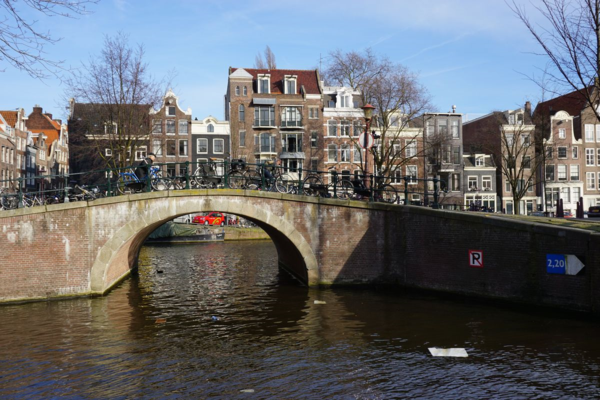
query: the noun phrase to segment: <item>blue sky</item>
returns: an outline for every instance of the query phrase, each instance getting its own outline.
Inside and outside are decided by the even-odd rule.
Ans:
[[[493,111],[518,108],[528,99],[535,105],[541,96],[539,88],[526,76],[539,73],[546,59],[532,54],[540,49],[503,0],[382,0],[363,2],[351,0],[301,1],[273,0],[243,1],[221,0],[102,0],[90,6],[91,14],[74,19],[47,18],[27,12],[26,16],[38,19],[37,27],[63,39],[59,43],[46,48],[49,57],[65,61],[65,65],[76,68],[100,51],[105,36],[121,31],[128,33],[132,44],[144,44],[151,73],[159,79],[174,70],[173,88],[183,109],[192,108],[193,116],[201,119],[209,115],[223,119],[223,96],[226,89],[228,66],[253,68],[256,55],[269,45],[276,57],[278,69],[312,69],[318,66],[321,58],[326,65],[328,53],[333,50],[352,51],[372,47],[374,51],[404,65],[417,74],[421,83],[427,88],[437,111],[446,112],[455,104],[458,111],[472,117]],[[29,114],[36,103],[58,118],[67,118],[64,90],[58,79],[37,80],[2,63],[0,109],[8,110],[23,107]],[[517,0],[530,9],[529,0]]]

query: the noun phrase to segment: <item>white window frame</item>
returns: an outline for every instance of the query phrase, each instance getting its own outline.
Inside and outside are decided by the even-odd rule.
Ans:
[[[188,120],[181,119],[179,120],[178,121],[178,127],[177,125],[179,135],[187,135],[189,132],[188,125]],[[183,126],[183,130],[182,128]]]
[[[570,180],[573,181],[579,181],[580,179],[580,170],[579,165],[575,164],[576,165],[570,165]],[[576,176],[575,174],[576,172]]]
[[[350,145],[346,143],[345,143],[341,145],[340,150],[340,162],[345,163],[349,163],[350,161]]]
[[[564,128],[559,128],[558,131],[558,135],[559,139],[565,139],[566,137],[566,129]]]
[[[225,150],[224,141],[224,139],[220,138],[219,139],[215,138],[214,140],[213,138],[213,153],[216,154],[224,154]],[[217,151],[217,143],[221,143],[221,151]]]
[[[417,141],[413,139],[409,139],[411,140],[405,140],[405,152],[406,158],[411,158],[416,157],[417,153]]]
[[[166,135],[175,135],[176,133],[176,123],[174,119],[168,119],[170,120],[165,120],[165,131]],[[172,126],[172,132],[169,132],[169,127]]]
[[[110,148],[105,148],[105,156],[110,157],[112,157],[112,149]]]
[[[328,144],[327,149],[327,162],[330,163],[337,163],[339,159],[338,152],[338,148],[336,144]],[[332,158],[331,156],[333,153],[334,157]]]
[[[166,107],[165,108],[165,115],[171,117],[176,116],[176,107],[174,106],[168,106]],[[172,114],[171,112],[172,110]]]
[[[586,157],[586,166],[594,166],[595,164],[595,149],[593,148],[587,148],[585,149]]]
[[[137,150],[136,148],[135,155],[135,159],[136,161],[140,161],[146,158],[147,154],[147,147],[145,146],[139,146]]]
[[[197,146],[196,150],[197,154],[208,154],[208,139],[206,138],[197,138],[196,141],[196,146]],[[205,141],[205,145],[206,151],[201,151],[201,143]]]
[[[572,159],[578,159],[578,146],[573,146],[572,149]]]
[[[257,77],[257,92],[261,94],[270,94],[270,85],[271,87],[270,78],[270,74],[259,74]],[[266,92],[262,86],[262,81],[263,81],[265,80],[267,81],[266,88]]]
[[[587,143],[594,142],[594,129],[595,129],[593,124],[585,124],[585,136],[584,136],[586,144]]]
[[[406,174],[408,178],[409,176],[408,183],[410,185],[414,185],[418,184],[418,166],[416,165],[406,165]]]
[[[287,94],[297,94],[297,76],[295,75],[285,75],[284,78],[284,93]],[[289,85],[293,84],[293,91],[291,91]]]
[[[595,172],[586,172],[586,189],[589,190],[596,190],[596,176]]]
[[[567,166],[564,164],[558,164],[557,167],[557,179],[560,183],[560,181],[564,182],[567,181]]]
[[[188,140],[186,139],[179,139],[177,151],[180,157],[187,157],[189,154],[188,144]],[[181,143],[185,143],[184,149],[185,147],[185,151],[182,155],[181,150]]]

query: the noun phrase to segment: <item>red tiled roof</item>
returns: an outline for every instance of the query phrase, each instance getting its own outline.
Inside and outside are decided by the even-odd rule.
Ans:
[[[307,94],[321,94],[316,70],[294,70],[274,69],[270,70],[266,69],[252,69],[242,68],[247,72],[253,76],[253,80],[256,80],[259,74],[270,74],[271,80],[271,94],[283,94],[284,76],[287,75],[297,75],[298,92],[303,85]],[[234,72],[240,68],[230,68],[230,74]]]
[[[0,113],[4,118],[9,126],[14,127],[16,126],[17,119],[18,115],[17,111],[0,111]]]
[[[32,128],[32,133],[41,133],[45,134],[47,138],[46,142],[49,147],[53,142],[59,138],[60,131],[56,131],[55,129],[37,129],[33,130]]]

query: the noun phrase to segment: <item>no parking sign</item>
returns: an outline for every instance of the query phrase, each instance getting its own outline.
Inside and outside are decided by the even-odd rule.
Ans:
[[[483,268],[483,251],[479,250],[469,250],[469,263],[470,267],[479,268]]]

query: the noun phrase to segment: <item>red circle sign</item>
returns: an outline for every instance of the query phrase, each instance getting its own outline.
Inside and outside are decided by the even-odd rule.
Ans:
[[[366,149],[370,149],[374,144],[374,139],[372,134],[364,132],[360,134],[358,141],[361,148]],[[365,143],[365,133],[367,135],[366,146]]]

